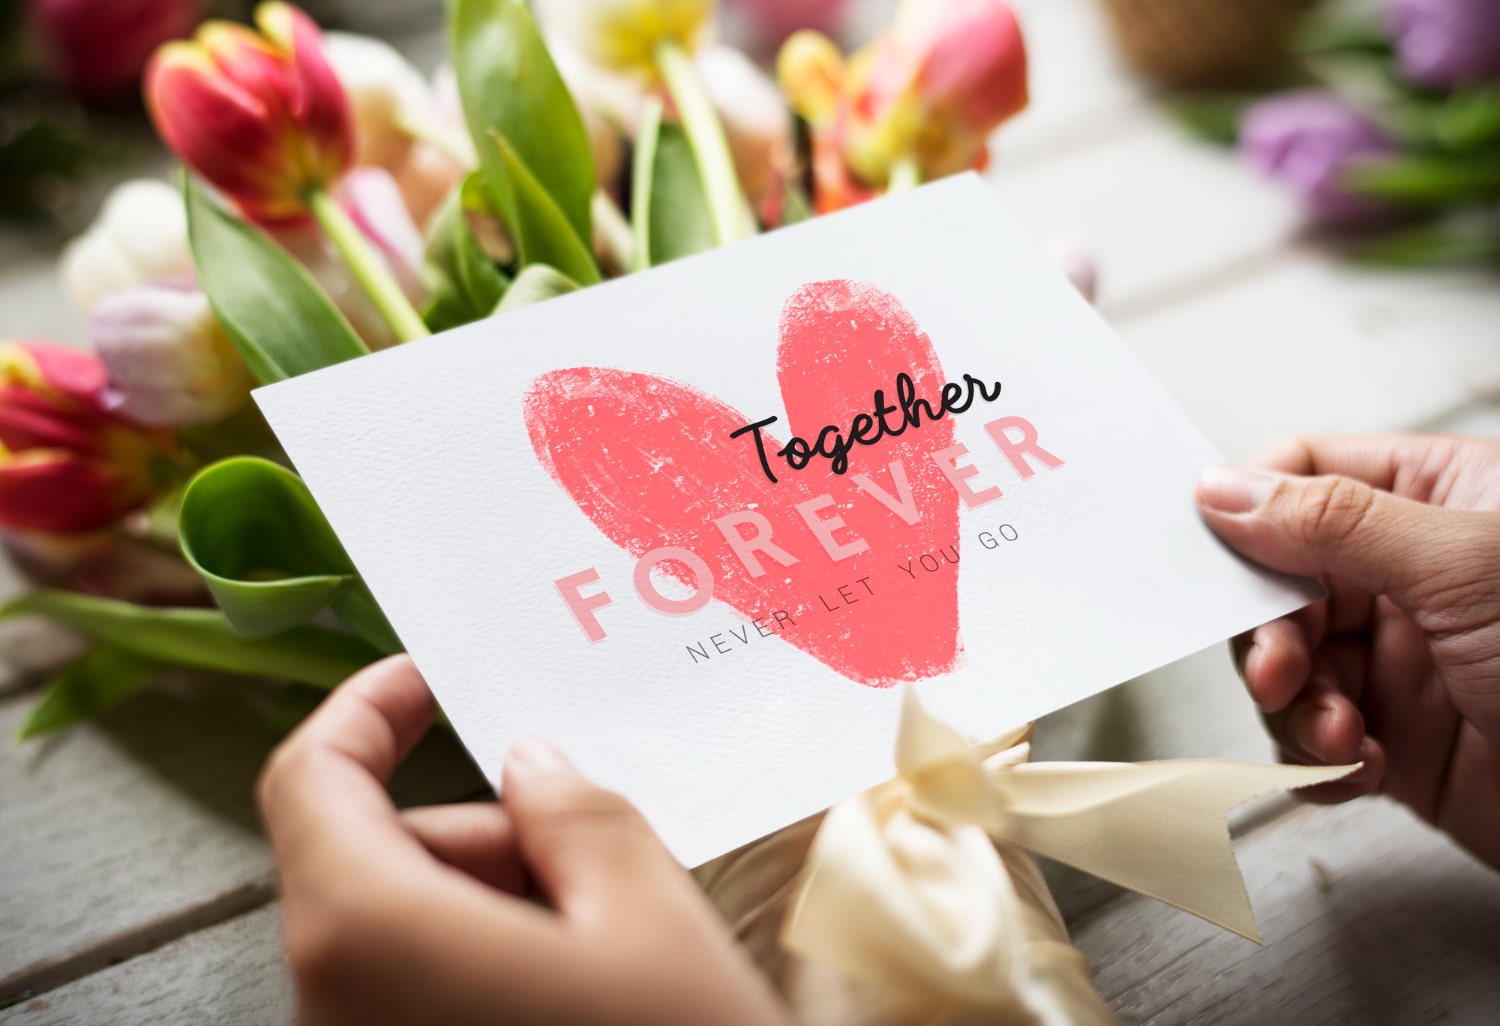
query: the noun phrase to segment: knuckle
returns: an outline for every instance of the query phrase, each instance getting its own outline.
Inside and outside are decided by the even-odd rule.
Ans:
[[[1298,506],[1302,534],[1306,539],[1323,544],[1340,544],[1358,531],[1373,507],[1375,496],[1370,488],[1350,479],[1336,476],[1325,476],[1312,479],[1306,486]]]

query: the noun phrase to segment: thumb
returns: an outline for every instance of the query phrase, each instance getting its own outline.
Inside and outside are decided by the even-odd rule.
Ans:
[[[1197,500],[1206,523],[1230,546],[1253,561],[1282,572],[1335,579],[1371,594],[1384,594],[1411,611],[1421,604],[1421,596],[1440,584],[1437,579],[1453,562],[1454,546],[1466,546],[1467,528],[1463,515],[1397,496],[1350,478],[1338,476],[1302,477],[1241,468],[1209,467],[1198,480]]]
[[[652,894],[660,884],[679,885],[673,878],[686,876],[637,809],[624,798],[589,781],[560,750],[547,741],[525,736],[512,744],[503,766],[502,791],[522,857],[551,903],[566,915],[594,916],[628,909],[632,902]]]

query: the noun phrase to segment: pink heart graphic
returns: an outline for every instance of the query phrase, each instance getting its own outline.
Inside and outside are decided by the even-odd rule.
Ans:
[[[952,416],[853,450],[846,474],[834,475],[825,459],[795,472],[773,456],[783,443],[764,432],[777,484],[763,474],[750,434],[731,439],[731,433],[771,411],[750,417],[695,389],[661,377],[609,368],[583,367],[549,372],[535,380],[524,402],[529,435],[539,461],[605,536],[637,558],[662,547],[681,547],[704,559],[713,574],[713,595],[747,619],[765,618],[783,639],[856,683],[878,688],[949,673],[961,658],[957,600],[958,493],[929,455],[954,445]],[[867,283],[836,280],[804,285],[786,302],[782,317],[776,371],[792,433],[813,441],[826,424],[848,426],[855,413],[870,412],[875,389],[892,396],[897,374],[910,374],[918,396],[936,398],[945,382],[933,344],[895,297]],[[714,521],[749,508],[765,515],[774,529],[771,540],[798,560],[786,567],[762,555],[763,575],[753,577]],[[844,517],[839,542],[863,538],[869,548],[834,562],[794,507],[826,494],[836,502],[816,515]],[[919,520],[911,525],[888,506],[902,495],[892,462],[902,463]],[[690,585],[694,577],[673,560],[662,560],[659,569]],[[888,495],[884,502],[858,484],[861,474]],[[935,572],[921,565],[923,553],[940,563]]]

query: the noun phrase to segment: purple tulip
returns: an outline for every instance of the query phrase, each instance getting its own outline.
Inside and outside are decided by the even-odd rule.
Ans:
[[[1386,9],[1386,21],[1395,42],[1400,70],[1409,81],[1424,87],[1443,89],[1473,85],[1500,78],[1500,3],[1495,0],[1390,0]]]
[[[1239,151],[1246,161],[1291,188],[1301,197],[1310,217],[1320,223],[1345,226],[1378,221],[1388,216],[1390,208],[1380,201],[1348,193],[1341,180],[1345,171],[1356,163],[1393,152],[1396,146],[1376,122],[1349,103],[1327,92],[1308,91],[1280,94],[1257,103],[1245,113],[1240,126]]]

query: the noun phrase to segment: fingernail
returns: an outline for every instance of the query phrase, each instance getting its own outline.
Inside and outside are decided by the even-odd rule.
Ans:
[[[1276,477],[1265,473],[1224,466],[1213,466],[1202,471],[1198,479],[1197,496],[1200,505],[1214,511],[1230,514],[1245,514],[1253,511],[1265,501],[1277,483]]]
[[[1318,758],[1322,758],[1322,736],[1324,724],[1334,711],[1320,701],[1308,704],[1300,705],[1293,709],[1289,715],[1288,726],[1292,739],[1306,754]]]
[[[541,738],[525,735],[512,743],[506,756],[507,770],[533,776],[572,772],[574,768],[570,760],[553,744]]]
[[[1349,778],[1372,790],[1378,788],[1382,772],[1382,767],[1379,760],[1381,755],[1379,743],[1367,736],[1360,741],[1355,761],[1364,764]]]

